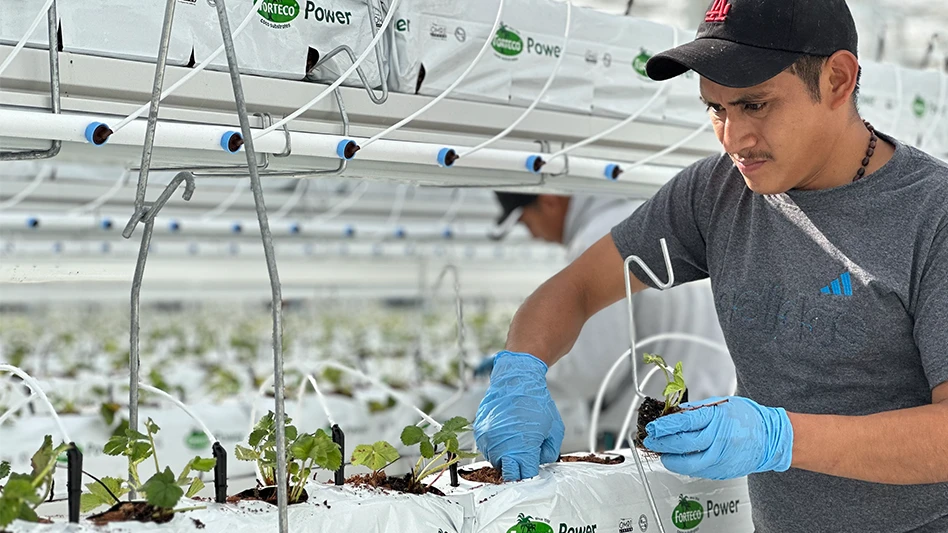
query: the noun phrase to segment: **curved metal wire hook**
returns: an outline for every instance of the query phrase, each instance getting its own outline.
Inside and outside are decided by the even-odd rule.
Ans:
[[[631,255],[624,262],[624,277],[626,292],[626,301],[629,319],[629,341],[630,353],[636,395],[644,400],[645,396],[640,386],[637,368],[635,364],[635,351],[636,345],[631,280],[630,263],[635,262],[660,290],[665,290],[674,286],[674,273],[665,238],[661,238],[660,243],[669,280],[663,284],[639,256]]]
[[[145,205],[138,211],[135,212],[124,229],[122,234],[125,239],[130,238],[139,222],[152,223],[157,214],[170,198],[174,191],[183,180],[185,183],[185,190],[182,196],[185,201],[189,201],[193,193],[195,186],[194,176],[189,172],[180,172],[172,179],[159,196],[151,205]]]
[[[444,266],[439,275],[435,283],[432,287],[431,298],[433,300],[437,294],[446,275],[450,272],[454,280],[454,287],[457,323],[458,362],[459,382],[459,390],[466,390],[467,386],[467,382],[465,378],[465,350],[464,346],[465,340],[465,331],[463,317],[463,303],[460,290],[460,283],[458,269],[455,265],[449,263]]]

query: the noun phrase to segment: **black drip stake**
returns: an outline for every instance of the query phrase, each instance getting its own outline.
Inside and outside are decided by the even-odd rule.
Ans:
[[[74,442],[72,442],[66,451],[67,461],[67,483],[68,505],[69,522],[74,523],[79,522],[83,455]]]
[[[456,462],[449,467],[450,483],[451,487],[459,487],[458,463]],[[456,454],[450,453],[447,455],[449,461],[454,460]]]
[[[216,460],[214,472],[215,501],[220,504],[226,503],[227,494],[227,455],[226,451],[219,442],[215,442],[212,446],[212,450],[213,456]]]
[[[343,456],[343,460],[340,465],[339,469],[335,470],[335,485],[340,486],[344,485],[345,479],[345,457],[346,453],[345,444],[345,436],[338,424],[334,424],[331,429],[332,437],[333,442],[338,445]]]

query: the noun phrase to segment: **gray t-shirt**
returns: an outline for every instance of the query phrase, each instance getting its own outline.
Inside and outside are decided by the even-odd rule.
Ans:
[[[681,172],[629,218],[614,228],[611,235],[622,256],[639,255],[662,280],[667,279],[659,239],[666,238],[677,284],[710,277],[718,315],[737,370],[739,394],[765,405],[800,413],[862,415],[931,404],[931,389],[948,380],[948,166],[919,151],[882,136],[897,145],[895,155],[883,168],[857,182],[829,190],[799,191],[764,196],[750,191],[727,155],[710,157]],[[948,483],[906,486],[875,484],[792,469],[786,472],[751,475],[748,479],[755,527],[759,533],[845,532],[948,532]],[[633,262],[633,274],[651,286],[648,277]],[[930,438],[923,427],[915,429],[917,439]],[[674,362],[674,354],[662,354]]]

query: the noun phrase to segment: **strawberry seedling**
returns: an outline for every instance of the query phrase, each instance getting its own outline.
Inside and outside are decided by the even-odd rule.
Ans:
[[[53,488],[53,474],[57,457],[69,447],[66,443],[53,448],[51,436],[46,435],[42,446],[32,457],[31,461],[32,471],[28,474],[11,473],[10,464],[5,462],[0,463],[0,482],[9,476],[0,493],[0,528],[4,528],[15,520],[19,519],[30,522],[39,522],[35,509],[48,498]]]

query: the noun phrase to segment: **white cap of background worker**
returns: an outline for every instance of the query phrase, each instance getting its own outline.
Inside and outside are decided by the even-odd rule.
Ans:
[[[625,295],[621,264],[626,256],[637,254],[663,279],[666,275],[658,239],[667,238],[677,284],[711,278],[719,318],[739,377],[737,396],[650,422],[645,446],[660,454],[665,467],[680,474],[709,479],[748,477],[753,522],[757,533],[948,532],[948,165],[877,131],[859,118],[856,102],[859,74],[856,27],[844,0],[717,0],[711,4],[695,41],[653,57],[646,67],[651,78],[662,81],[695,69],[714,130],[726,153],[699,161],[676,176],[636,212],[527,299],[512,321],[505,351],[497,355],[491,381],[474,423],[478,447],[510,480],[536,476],[538,465],[555,459],[561,423],[545,386],[545,371],[567,351],[587,317]],[[633,264],[633,291],[645,290],[651,281]]]

